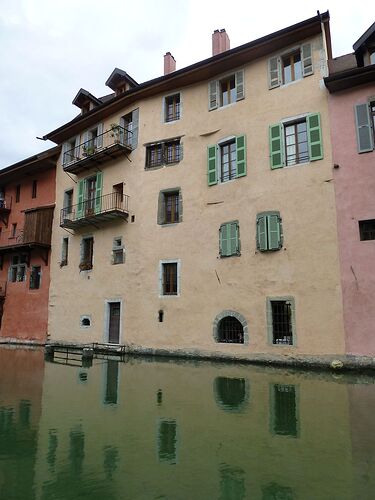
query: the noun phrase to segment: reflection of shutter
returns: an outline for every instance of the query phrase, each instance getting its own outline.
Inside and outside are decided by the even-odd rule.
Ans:
[[[257,228],[257,246],[258,250],[263,251],[267,250],[267,244],[266,223],[266,216],[264,215],[258,215],[257,218],[256,224]]]
[[[321,131],[320,118],[320,113],[312,114],[307,116],[307,127],[309,147],[309,151],[310,161],[313,161],[323,159],[322,135]]]
[[[269,127],[269,132],[270,154],[270,165],[272,169],[280,168],[284,166],[283,141],[283,130],[282,125],[278,123]]]
[[[138,144],[138,140],[139,120],[139,108],[136,109],[132,111],[132,120],[133,124],[131,141],[132,149],[136,148]]]
[[[218,93],[217,86],[218,88],[218,83],[215,79],[215,81],[211,81],[209,84],[209,110],[217,109],[218,105]]]
[[[83,212],[85,184],[85,180],[80,180],[78,183],[78,191],[77,189],[78,195],[77,215],[77,218],[81,218],[83,216]]]
[[[273,57],[268,60],[269,71],[269,88],[271,89],[280,86],[281,79],[280,76],[281,73],[280,68],[280,61],[279,57]]]
[[[103,123],[99,123],[101,124],[98,124],[97,130],[96,147],[98,148],[102,148],[103,146]]]
[[[242,136],[237,136],[236,139],[236,150],[237,172],[237,177],[241,177],[246,175],[247,171],[246,166],[246,144],[245,137],[244,135]]]
[[[244,70],[242,70],[235,73],[236,96],[236,98],[237,102],[239,100],[244,99],[245,95],[244,90]]]
[[[267,216],[268,242],[268,250],[279,250],[281,247],[281,237],[279,221],[280,219],[278,214],[271,214]]]
[[[99,213],[101,212],[102,200],[102,191],[103,173],[101,172],[97,172],[96,178],[95,203],[95,213]]]
[[[302,45],[301,54],[303,73],[303,77],[313,74],[312,52],[312,48],[310,43],[309,43]]]
[[[217,184],[217,180],[216,159],[216,145],[212,146],[208,146],[207,150],[208,152],[208,185],[210,186],[216,184]]]
[[[369,107],[367,103],[355,105],[356,132],[357,136],[357,140],[358,152],[361,153],[372,151],[374,147],[373,131],[371,127],[371,120]]]

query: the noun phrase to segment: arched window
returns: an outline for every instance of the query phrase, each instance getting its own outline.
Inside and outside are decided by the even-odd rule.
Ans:
[[[243,326],[240,321],[236,318],[232,316],[226,316],[219,321],[218,328],[218,342],[229,343],[244,343],[244,331]]]
[[[238,411],[242,410],[248,399],[248,386],[247,381],[243,378],[216,377],[214,381],[214,393],[217,404],[225,410],[232,411]]]

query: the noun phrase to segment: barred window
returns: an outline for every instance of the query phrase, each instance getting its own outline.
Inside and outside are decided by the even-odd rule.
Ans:
[[[175,163],[181,161],[182,157],[182,146],[179,139],[175,139],[173,140],[159,143],[146,146],[146,168],[158,167]]]
[[[244,344],[244,335],[243,326],[240,321],[236,318],[232,316],[227,316],[220,320],[218,327],[218,342],[223,343],[237,343]]]
[[[173,94],[175,95],[165,97],[165,122],[168,122],[181,119],[180,118],[180,95],[179,93],[177,94]]]

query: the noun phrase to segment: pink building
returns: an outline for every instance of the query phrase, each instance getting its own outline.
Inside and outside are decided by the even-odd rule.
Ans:
[[[350,355],[375,356],[375,168],[375,22],[359,39],[353,46],[354,52],[329,61],[329,75],[324,81],[330,93],[329,102],[333,156],[333,176],[335,185],[338,232],[346,341],[346,352]]]

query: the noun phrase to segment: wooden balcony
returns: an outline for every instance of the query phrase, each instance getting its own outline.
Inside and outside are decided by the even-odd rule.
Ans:
[[[60,217],[60,226],[64,228],[74,229],[89,225],[98,225],[99,223],[111,221],[117,219],[122,219],[127,220],[129,214],[128,207],[129,196],[116,192],[114,192],[103,196],[86,200],[76,205],[65,207],[61,210]]]
[[[114,159],[121,155],[126,155],[132,151],[132,132],[118,125],[113,125],[110,129],[89,140],[82,143],[69,150],[64,152],[63,157],[63,168],[65,172],[77,174],[87,169],[100,165],[105,162]]]

